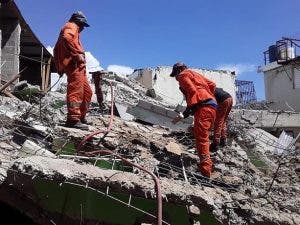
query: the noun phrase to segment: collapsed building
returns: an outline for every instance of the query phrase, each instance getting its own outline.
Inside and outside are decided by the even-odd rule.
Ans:
[[[37,224],[208,224],[298,224],[300,220],[299,213],[299,149],[295,148],[295,139],[289,140],[278,138],[259,128],[261,123],[255,124],[254,116],[236,117],[232,114],[230,124],[230,145],[221,149],[212,155],[215,167],[212,179],[203,178],[197,171],[197,159],[193,137],[183,129],[172,129],[167,126],[148,122],[140,119],[123,117],[115,103],[120,102],[125,98],[133,104],[142,100],[149,105],[149,110],[158,115],[157,110],[164,109],[170,117],[175,108],[160,99],[147,96],[147,89],[136,82],[112,73],[108,73],[102,82],[107,106],[106,110],[100,112],[94,102],[88,118],[93,124],[87,132],[58,125],[65,119],[66,107],[64,94],[57,92],[49,92],[37,104],[1,96],[1,119],[2,123],[1,144],[1,173],[0,200],[6,204],[21,211]],[[186,123],[191,124],[191,120],[187,119]],[[161,208],[161,214],[157,211]]]
[[[169,91],[161,86],[166,85],[170,67],[159,67],[155,69],[138,70],[128,78],[109,72],[105,73],[102,86],[106,107],[100,109],[97,103],[93,102],[87,119],[92,123],[87,132],[62,126],[66,116],[65,88],[56,92],[46,89],[39,85],[39,92],[31,91],[35,87],[27,86],[30,92],[21,92],[24,86],[17,83],[10,90],[17,89],[18,97],[0,96],[0,119],[1,123],[0,156],[0,207],[4,213],[2,219],[8,218],[11,223],[28,221],[28,224],[111,224],[119,225],[142,224],[170,224],[174,225],[191,224],[288,224],[293,225],[300,224],[300,194],[299,177],[300,169],[299,146],[299,111],[286,112],[267,109],[234,109],[230,115],[229,128],[229,145],[212,154],[214,165],[214,172],[211,179],[201,176],[197,170],[198,157],[195,152],[194,136],[186,130],[193,122],[192,118],[188,118],[173,126],[171,119],[185,106],[176,104],[182,102],[182,96],[176,94],[176,101],[170,100],[172,96],[166,97]],[[231,72],[202,70],[212,79],[216,76],[217,84],[221,85],[234,96],[235,75]],[[1,9],[6,4],[13,4],[13,1],[1,1]],[[286,134],[287,129],[292,129],[293,135]],[[33,69],[41,76],[40,67]],[[14,209],[18,212],[17,216],[11,216]],[[21,72],[19,68],[9,75]],[[5,69],[0,74],[8,75]]]

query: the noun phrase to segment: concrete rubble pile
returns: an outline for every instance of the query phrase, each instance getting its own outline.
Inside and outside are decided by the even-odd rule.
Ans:
[[[93,217],[89,213],[83,214],[69,213],[69,209],[67,200],[75,197],[71,193],[69,185],[81,191],[86,190],[102,193],[106,196],[111,192],[155,201],[157,195],[152,177],[140,169],[122,163],[118,158],[108,155],[91,156],[85,153],[101,149],[107,149],[154,173],[160,180],[164,205],[163,210],[163,219],[169,224],[176,224],[166,206],[168,203],[186,210],[188,224],[207,224],[203,221],[212,221],[208,224],[300,224],[300,185],[299,181],[300,167],[299,149],[292,144],[284,145],[274,136],[250,123],[245,126],[245,120],[232,114],[230,125],[231,134],[228,145],[212,154],[214,165],[214,171],[211,181],[203,177],[197,172],[197,158],[193,136],[185,130],[172,128],[159,124],[152,124],[148,121],[142,121],[134,116],[124,118],[119,111],[118,103],[134,108],[141,100],[173,112],[176,107],[160,100],[159,96],[152,98],[146,95],[147,90],[137,83],[111,74],[103,80],[103,88],[108,110],[111,103],[110,83],[114,90],[114,102],[119,116],[114,117],[111,131],[106,134],[101,133],[96,135],[78,152],[76,151],[82,139],[97,129],[106,129],[110,122],[109,110],[103,111],[92,111],[87,119],[93,123],[90,127],[90,132],[64,127],[60,124],[65,120],[66,115],[65,94],[57,92],[49,92],[37,103],[30,103],[16,99],[0,97],[1,138],[0,147],[0,200],[23,212],[39,224],[122,224]],[[65,196],[55,199],[57,206],[61,200],[63,207],[57,210],[54,203],[50,204],[51,192],[46,189],[54,185],[57,190],[53,196]],[[154,223],[156,220],[146,215],[133,224]],[[61,194],[59,190],[64,190],[68,185],[69,197]],[[83,210],[84,204],[79,203],[74,207]],[[284,149],[279,154],[277,149]],[[95,208],[101,209],[101,204]],[[108,167],[102,165],[106,163]]]

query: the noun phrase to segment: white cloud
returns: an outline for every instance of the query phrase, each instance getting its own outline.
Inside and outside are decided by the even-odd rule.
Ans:
[[[133,73],[133,71],[135,70],[130,67],[119,65],[109,65],[107,69],[109,71],[115,72],[116,74],[120,76],[124,76],[129,75]]]
[[[87,70],[90,72],[103,70],[104,69],[100,66],[100,62],[93,56],[91,52],[85,52],[86,59],[87,65]]]
[[[85,52],[87,65],[87,73],[89,80],[91,76],[89,73],[90,72],[96,71],[98,70],[102,70],[104,69],[100,66],[100,62],[93,56],[91,52]],[[59,75],[55,73],[52,73],[51,76],[51,88],[55,83],[55,85],[52,90],[56,90],[61,84],[66,83],[67,83],[67,78],[65,74],[59,81]],[[47,50],[53,55],[53,50],[54,48],[50,46],[47,46]]]
[[[252,64],[245,64],[239,63],[241,64],[222,64],[217,67],[218,70],[224,70],[235,71],[237,75],[239,75],[246,72],[252,72],[256,71],[256,65]]]

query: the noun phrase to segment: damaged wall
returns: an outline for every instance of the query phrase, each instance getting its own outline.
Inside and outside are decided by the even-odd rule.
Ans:
[[[5,62],[1,70],[2,78],[6,81],[10,80],[12,76],[16,74],[23,69],[28,68],[22,72],[20,80],[26,80],[31,84],[36,85],[40,85],[42,90],[46,89],[49,85],[50,77],[50,72],[54,72],[55,68],[53,62],[51,62],[52,55],[48,51],[38,39],[26,22],[16,4],[14,1],[10,1],[0,0],[0,30],[2,30],[2,38],[1,49],[2,53],[1,58],[2,64]]]
[[[0,24],[0,28],[2,31],[2,35],[1,52],[2,50],[1,59],[2,63],[6,62],[5,63],[2,68],[1,71],[2,76],[1,78],[8,81],[12,75],[18,73],[19,69],[19,59],[18,55],[20,52],[20,43],[21,27],[17,19],[3,19],[2,17]]]
[[[137,70],[131,75],[130,74],[129,78],[138,80],[143,85],[148,88],[153,88],[157,94],[161,97],[166,101],[174,105],[179,104],[183,101],[184,98],[182,94],[179,89],[178,83],[175,79],[170,77],[169,75],[172,71],[172,67],[166,66],[156,67],[155,69],[149,68]],[[214,70],[199,69],[191,68],[208,78],[216,82],[217,86],[222,88],[233,96],[234,103],[235,105],[235,75],[228,71]]]

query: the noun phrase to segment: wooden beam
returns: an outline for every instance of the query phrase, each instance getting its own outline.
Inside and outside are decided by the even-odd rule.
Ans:
[[[45,85],[44,90],[46,90],[47,92],[49,85],[50,87],[49,83],[50,73],[51,66],[51,62],[52,58],[49,58],[46,66],[45,79]]]

